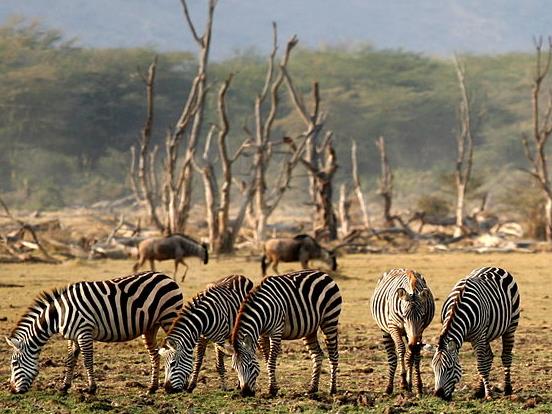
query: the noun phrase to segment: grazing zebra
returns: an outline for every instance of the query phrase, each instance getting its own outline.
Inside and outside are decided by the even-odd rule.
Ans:
[[[174,274],[174,278],[176,279],[178,264],[181,263],[185,266],[185,271],[181,279],[182,283],[184,281],[188,270],[188,266],[185,262],[183,258],[193,256],[198,257],[202,260],[204,264],[208,264],[208,246],[204,243],[200,243],[193,239],[182,234],[174,234],[170,236],[158,238],[151,238],[141,241],[138,247],[138,260],[133,267],[134,273],[148,260],[150,263],[151,270],[155,270],[154,261],[174,260],[175,267]]]
[[[223,349],[225,343],[230,337],[233,324],[241,304],[246,295],[253,287],[253,282],[244,276],[238,275],[231,275],[211,284],[183,307],[168,333],[159,352],[165,357],[165,389],[168,393],[181,391],[187,386],[188,391],[192,391],[196,385],[203,358],[208,341],[214,341],[217,353],[216,365],[220,376],[222,389],[226,389],[224,359],[225,353]],[[197,344],[195,363],[193,365],[193,351]],[[191,378],[188,386],[188,380],[191,372]]]
[[[66,360],[65,374],[61,390],[65,392],[70,388],[78,355],[82,351],[88,378],[87,392],[95,394],[96,388],[93,367],[93,341],[110,342],[117,342],[130,340],[142,335],[151,360],[151,379],[149,391],[153,392],[158,388],[159,358],[156,346],[156,336],[159,326],[167,331],[182,306],[183,300],[180,288],[176,282],[162,273],[145,272],[111,280],[92,282],[81,282],[69,285],[64,289],[41,293],[6,340],[12,348],[10,389],[12,393],[22,393],[27,392],[38,372],[38,359],[41,349],[52,335],[58,333],[68,340],[68,354]]]
[[[317,336],[318,329],[322,329],[328,351],[331,370],[331,382],[330,393],[336,393],[336,377],[338,365],[338,321],[341,310],[342,298],[337,284],[324,272],[313,270],[305,270],[277,276],[271,276],[264,278],[260,285],[253,289],[241,305],[232,334],[232,343],[234,351],[232,363],[238,374],[242,397],[255,395],[255,383],[260,371],[255,349],[259,340],[267,366],[269,377],[269,393],[276,396],[278,390],[275,377],[276,360],[281,348],[281,339],[289,340],[302,338],[310,354],[313,364],[309,393],[313,394],[318,391],[323,355]]]
[[[493,356],[490,344],[492,340],[502,337],[502,361],[505,377],[504,393],[509,396],[512,392],[510,373],[515,332],[518,325],[520,313],[520,298],[517,285],[512,275],[503,269],[495,267],[485,267],[472,271],[468,276],[457,283],[444,303],[441,315],[443,323],[437,350],[433,358],[432,365],[435,375],[435,395],[450,401],[456,384],[460,381],[462,371],[459,361],[459,351],[464,341],[471,342],[476,354],[478,371],[480,379],[476,397],[492,398],[489,377]]]
[[[315,239],[303,233],[292,238],[277,238],[268,240],[264,245],[264,254],[261,260],[261,265],[262,275],[265,276],[268,266],[272,263],[272,268],[277,275],[278,273],[278,265],[280,261],[285,262],[290,262],[299,261],[304,269],[308,268],[308,260],[318,259],[324,261],[334,272],[337,268],[337,263],[334,251],[323,248]]]
[[[383,274],[379,280],[371,301],[371,307],[372,315],[383,333],[383,340],[387,354],[389,366],[386,393],[390,395],[393,391],[394,378],[397,366],[397,354],[401,364],[401,388],[411,391],[413,365],[416,370],[416,386],[417,394],[421,396],[423,388],[420,371],[420,364],[423,332],[431,322],[434,316],[435,308],[433,296],[422,275],[411,270],[399,269],[393,269]],[[406,338],[408,349],[406,347],[402,337]]]

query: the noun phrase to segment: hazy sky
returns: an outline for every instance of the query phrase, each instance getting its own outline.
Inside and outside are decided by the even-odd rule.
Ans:
[[[312,46],[370,43],[380,48],[397,48],[430,54],[448,55],[455,52],[497,53],[532,49],[532,35],[552,33],[552,1],[548,0],[279,0],[219,0],[215,18],[213,52],[214,57],[226,57],[238,50],[253,48],[264,51],[270,47],[271,21],[278,22],[283,40],[296,32],[302,44]],[[77,37],[79,45],[104,47],[152,46],[160,50],[193,50],[193,45],[183,19],[182,8],[179,0],[0,0],[0,22],[4,22],[11,14],[40,19],[45,25],[62,30],[69,37]],[[187,0],[195,17],[204,16],[207,0]]]

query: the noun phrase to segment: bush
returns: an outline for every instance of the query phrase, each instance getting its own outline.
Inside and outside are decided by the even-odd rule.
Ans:
[[[433,195],[424,195],[417,199],[416,208],[417,211],[421,211],[428,215],[439,217],[445,217],[449,215],[451,211],[449,202],[445,199],[441,197]]]

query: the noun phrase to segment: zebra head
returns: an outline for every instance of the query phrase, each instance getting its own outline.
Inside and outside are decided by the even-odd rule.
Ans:
[[[165,358],[165,378],[164,389],[169,393],[181,392],[188,388],[188,380],[192,372],[193,364],[193,347],[189,347],[169,337],[167,337],[163,346],[159,350],[159,354]]]
[[[246,335],[242,338],[236,338],[234,345],[234,351],[232,359],[232,366],[236,371],[238,376],[241,393],[243,397],[255,395],[256,380],[260,372],[260,368],[256,353],[256,342],[248,335]]]
[[[28,391],[34,379],[38,373],[38,352],[34,352],[20,340],[16,338],[10,338],[6,337],[7,342],[13,349],[11,360],[11,368],[10,391],[17,394],[24,393]]]
[[[456,385],[460,381],[462,374],[462,369],[459,363],[459,346],[454,340],[450,340],[447,342],[441,341],[431,363],[435,376],[435,388],[434,395],[448,401],[452,400],[452,394]]]
[[[425,328],[434,316],[428,314],[429,311],[428,302],[433,300],[431,292],[428,288],[424,288],[418,293],[409,294],[404,288],[398,288],[397,293],[399,300],[400,313],[404,321],[404,327],[408,341],[408,346],[411,351],[419,351],[423,347],[422,338],[423,332]]]

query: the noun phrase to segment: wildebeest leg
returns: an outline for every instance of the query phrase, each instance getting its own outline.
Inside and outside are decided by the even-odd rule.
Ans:
[[[185,282],[184,281],[186,277],[187,273],[189,267],[184,260],[184,258],[181,258],[180,262],[185,266],[185,270],[183,275],[181,279],[181,282]],[[175,272],[175,276],[176,278],[176,274]]]
[[[145,256],[139,256],[139,257],[138,261],[134,264],[133,268],[133,272],[137,272],[138,269],[142,267],[145,262],[146,259]]]
[[[159,328],[156,326],[142,336],[144,341],[145,346],[148,352],[150,358],[151,368],[150,387],[149,385],[148,393],[151,394],[155,392],[158,388],[159,384],[159,372],[160,358],[157,347],[156,342],[156,335]]]
[[[68,351],[66,359],[65,373],[62,387],[60,392],[66,393],[71,386],[73,378],[75,366],[80,353],[80,349],[77,342],[69,339],[68,344]]]
[[[279,261],[276,257],[273,261],[272,268],[274,270],[275,274],[279,274],[278,267]]]
[[[309,255],[310,254],[302,249],[301,250],[299,253],[299,260],[303,269],[307,269],[308,267]]]
[[[151,259],[149,260],[150,264],[150,270],[155,271],[154,259]]]

